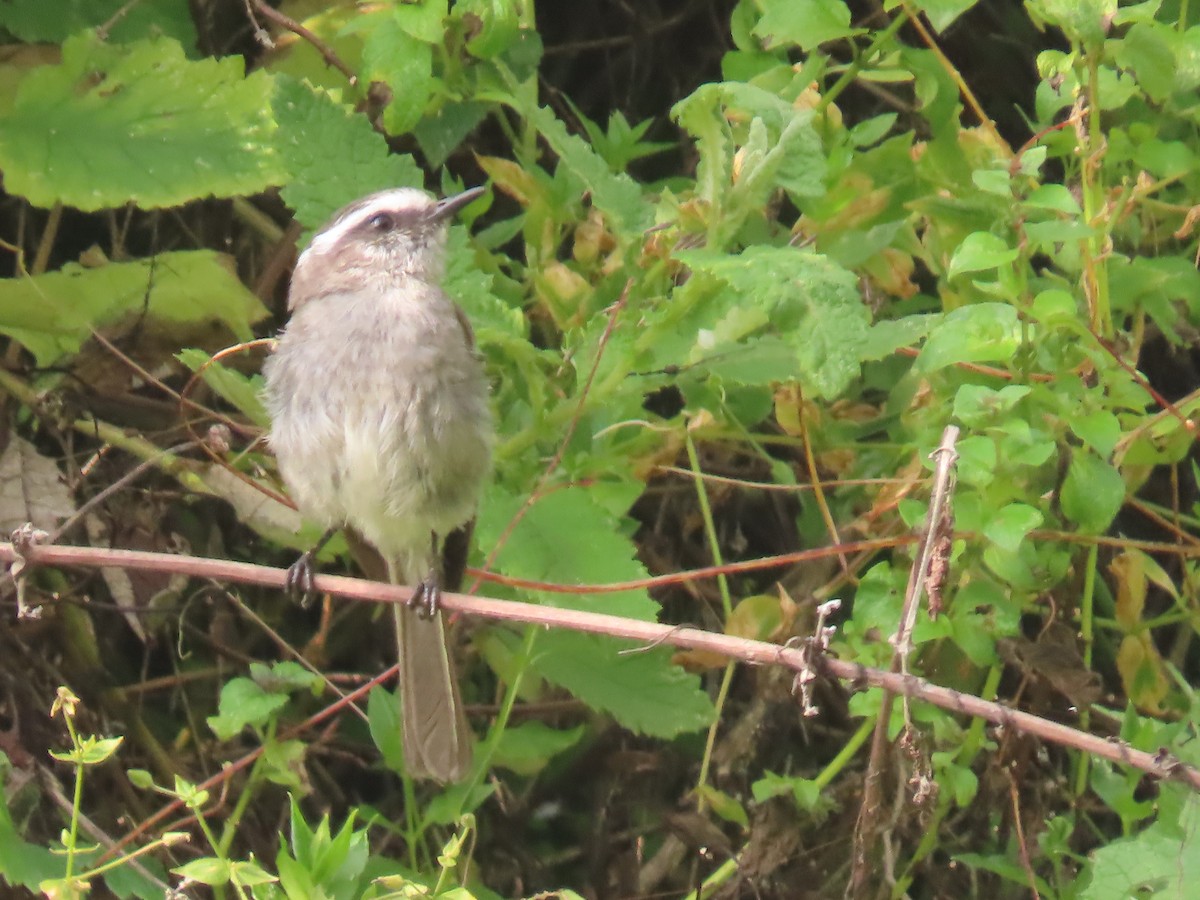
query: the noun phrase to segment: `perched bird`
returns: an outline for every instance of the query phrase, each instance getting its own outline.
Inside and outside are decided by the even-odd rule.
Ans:
[[[341,528],[369,576],[416,587],[410,607],[394,606],[401,664],[400,686],[405,762],[410,775],[446,782],[462,779],[471,766],[471,743],[438,605],[441,588],[456,589],[461,578],[478,500],[489,471],[493,433],[485,375],[469,323],[461,309],[442,290],[448,222],[455,212],[483,193],[479,187],[440,201],[419,189],[401,188],[374,193],[344,207],[315,237],[297,261],[287,302],[291,317],[264,369],[267,405],[272,421],[269,439],[283,479],[303,516],[331,531]],[[303,555],[288,575],[292,588],[311,593],[313,550]]]

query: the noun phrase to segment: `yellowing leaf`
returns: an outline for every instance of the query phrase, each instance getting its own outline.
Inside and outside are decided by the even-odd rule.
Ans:
[[[1139,710],[1150,715],[1159,715],[1164,711],[1161,702],[1167,695],[1170,686],[1164,670],[1162,660],[1148,632],[1144,631],[1136,635],[1128,635],[1122,640],[1116,662],[1126,694]]]

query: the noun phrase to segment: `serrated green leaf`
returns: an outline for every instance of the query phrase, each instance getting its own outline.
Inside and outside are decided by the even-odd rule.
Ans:
[[[87,33],[65,41],[61,65],[37,68],[22,81],[13,107],[0,120],[0,162],[8,192],[22,195],[35,205],[49,207],[60,202],[88,211],[134,203],[145,208],[173,206],[198,198],[255,193],[283,180],[270,146],[271,121],[263,109],[271,81],[264,71],[245,76],[240,57],[188,61],[177,41],[161,37],[124,46],[103,43]]]
[[[32,353],[40,366],[49,366],[77,352],[92,330],[119,322],[124,316],[136,316],[140,327],[156,319],[172,323],[222,323],[238,341],[252,338],[251,325],[267,316],[265,306],[237,279],[231,258],[208,250],[172,252],[128,263],[110,263],[90,268],[70,263],[61,270],[29,278],[0,280],[0,331],[14,338]]]
[[[522,111],[558,157],[560,167],[565,167],[582,189],[590,194],[592,204],[611,218],[616,232],[623,235],[639,234],[651,224],[652,207],[644,199],[641,186],[625,173],[613,173],[604,159],[581,138],[568,132],[564,123],[547,107],[537,107],[531,110]]]
[[[472,102],[444,103],[436,110],[424,116],[412,129],[413,136],[417,139],[428,166],[435,169],[441,167],[450,155],[487,115],[490,110],[487,104]]]
[[[712,721],[714,709],[708,695],[700,689],[698,679],[672,663],[670,651],[662,648],[648,651],[624,642],[568,631],[554,631],[540,637],[532,667],[544,677],[563,687],[593,708],[610,714],[624,727],[639,734],[666,739],[707,727]],[[636,652],[617,655],[622,649]]]
[[[931,373],[947,366],[968,362],[1008,361],[1019,348],[1022,336],[1017,310],[1005,303],[980,303],[961,307],[949,313],[932,331],[917,360],[916,366],[919,371]]]
[[[509,306],[492,291],[493,278],[479,269],[475,264],[473,248],[466,227],[453,226],[450,230],[447,248],[447,266],[442,287],[465,311],[481,346],[485,346],[491,341],[502,339],[526,339],[528,325],[521,309]]]
[[[222,689],[218,706],[218,714],[207,719],[209,726],[220,739],[228,740],[236,736],[247,725],[264,726],[271,716],[287,704],[288,696],[284,693],[267,692],[248,678],[239,677],[231,680]]]
[[[280,126],[273,138],[280,165],[286,175],[282,195],[299,220],[311,229],[317,228],[338,209],[347,203],[375,191],[402,186],[421,187],[424,176],[409,155],[390,155],[385,137],[376,132],[365,117],[354,112],[329,93],[293,79],[280,76],[277,80],[271,106]]]
[[[1078,525],[1081,532],[1092,534],[1101,533],[1107,529],[1124,503],[1126,492],[1126,486],[1120,474],[1109,462],[1090,452],[1078,451],[1073,456],[1062,487],[1060,499],[1063,513]]]
[[[538,721],[529,721],[505,729],[493,751],[492,762],[495,766],[505,768],[522,775],[533,775],[542,769],[552,757],[576,744],[585,732],[585,726],[580,726],[567,730],[554,729]]]
[[[552,631],[539,637],[532,668],[545,678],[562,686],[593,707],[612,714],[622,725],[640,733],[666,737],[701,728],[712,720],[713,708],[696,677],[675,666],[666,650],[619,655],[619,651],[633,647],[629,642],[583,634]],[[545,494],[528,511],[496,555],[496,568],[519,577],[568,584],[598,584],[646,577],[646,570],[636,558],[633,545],[619,521],[595,495],[605,488],[576,486]],[[539,600],[558,606],[653,621],[659,608],[642,589],[593,596],[539,592]],[[494,485],[483,504],[477,530],[481,546],[493,546],[524,501]],[[636,497],[637,485],[624,485],[629,504]]]
[[[850,8],[841,0],[761,0],[763,14],[753,29],[753,34],[763,38],[768,48],[793,44],[804,50],[815,50],[821,43],[861,33],[862,29],[850,27]]]
[[[871,318],[859,295],[856,276],[822,256],[788,248],[753,246],[738,255],[727,255],[705,250],[683,251],[676,255],[693,269],[719,279],[732,290],[722,293],[718,302],[729,312],[709,330],[700,334],[687,362],[696,362],[732,345],[750,332],[728,327],[733,320],[752,314],[772,328],[795,351],[795,377],[815,396],[834,398],[859,374],[861,355]],[[683,291],[704,289],[702,283],[688,284]],[[725,328],[725,343],[719,336]]]

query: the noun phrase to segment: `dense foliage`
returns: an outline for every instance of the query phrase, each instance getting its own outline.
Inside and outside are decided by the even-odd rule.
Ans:
[[[841,597],[833,654],[887,669],[936,448],[946,425],[961,426],[953,545],[941,616],[919,620],[911,669],[936,682],[1189,763],[1200,763],[1195,740],[1200,525],[1193,451],[1197,380],[1200,25],[1188,0],[940,0],[543,4],[525,0],[286,0],[275,10],[256,0],[7,0],[0,4],[0,232],[3,429],[0,512],[6,532],[29,521],[67,541],[286,565],[316,537],[282,498],[263,436],[259,345],[214,354],[278,329],[293,254],[336,207],[383,186],[489,187],[453,230],[446,288],[468,311],[491,378],[500,443],[476,530],[475,568],[539,584],[534,590],[477,582],[486,594],[783,642],[812,632],[818,602]],[[457,654],[480,750],[470,779],[442,790],[405,776],[391,688],[378,686],[352,709],[338,699],[388,668],[395,654],[373,608],[331,600],[303,611],[278,592],[142,572],[38,570],[24,577],[22,598],[41,618],[0,618],[0,881],[66,897],[92,890],[161,897],[165,884],[232,897],[477,896],[815,896],[1007,897],[1185,896],[1196,869],[1197,804],[1188,788],[919,702],[892,707],[881,804],[862,803],[869,738],[882,708],[878,692],[820,684],[817,719],[803,719],[787,674],[575,632],[460,620]],[[823,547],[826,557],[617,592],[564,593],[556,585],[602,585]],[[337,541],[321,557],[323,571],[351,571]]]

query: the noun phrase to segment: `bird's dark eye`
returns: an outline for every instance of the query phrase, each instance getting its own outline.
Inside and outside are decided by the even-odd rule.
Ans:
[[[380,233],[388,232],[394,229],[395,225],[395,220],[389,213],[379,213],[372,216],[368,221],[368,225],[374,230]]]

